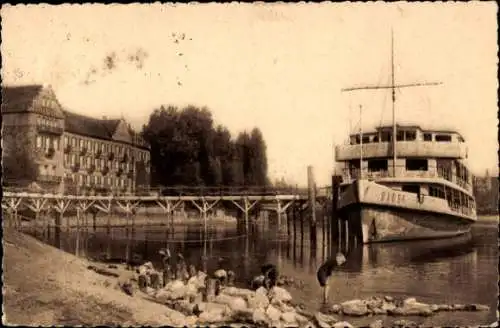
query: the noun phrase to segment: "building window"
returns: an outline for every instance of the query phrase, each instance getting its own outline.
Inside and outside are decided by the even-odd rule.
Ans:
[[[83,147],[83,139],[79,139],[79,148],[82,149]]]
[[[64,163],[67,164],[69,160],[69,155],[68,154],[64,154]]]
[[[424,141],[432,141],[432,134],[430,133],[424,133],[423,136]]]
[[[38,148],[42,148],[42,137],[39,135],[37,135],[36,138],[36,147]]]
[[[59,150],[59,141],[58,139],[54,139],[53,141],[53,145],[55,146],[53,146],[55,150]]]
[[[50,148],[51,140],[49,137],[46,137],[45,140],[45,147],[46,149]]]
[[[67,147],[69,144],[69,139],[66,135],[64,138],[64,147]]]

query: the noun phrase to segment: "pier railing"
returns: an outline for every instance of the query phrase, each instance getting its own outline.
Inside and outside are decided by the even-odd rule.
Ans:
[[[286,187],[258,186],[219,186],[215,187],[207,186],[159,186],[157,187],[139,187],[132,191],[110,190],[105,191],[82,189],[73,189],[57,194],[76,196],[172,196],[176,197],[187,196],[196,196],[200,197],[205,196],[274,196],[281,195],[308,196],[308,188]],[[17,186],[4,186],[3,191],[17,194],[26,193],[46,193],[44,190]],[[316,187],[316,197],[327,197],[331,195],[331,186]]]

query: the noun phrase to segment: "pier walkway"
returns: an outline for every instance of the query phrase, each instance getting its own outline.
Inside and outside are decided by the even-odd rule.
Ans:
[[[261,210],[273,210],[277,213],[279,223],[282,215],[286,214],[292,204],[297,204],[302,211],[312,204],[326,204],[331,197],[331,187],[314,188],[310,191],[306,188],[300,189],[294,188],[246,187],[163,187],[145,190],[139,190],[135,193],[107,194],[72,194],[50,194],[5,187],[2,199],[2,211],[13,219],[14,226],[19,224],[18,211],[27,210],[34,212],[34,219],[37,220],[40,213],[54,212],[58,214],[55,221],[60,223],[66,212],[76,212],[77,216],[92,210],[96,213],[101,212],[108,216],[116,209],[133,219],[137,209],[142,206],[157,206],[163,210],[167,217],[173,214],[175,210],[188,204],[198,210],[201,218],[206,219],[208,213],[221,203],[231,203],[238,209],[242,211],[246,226],[248,227],[249,213],[258,203]]]

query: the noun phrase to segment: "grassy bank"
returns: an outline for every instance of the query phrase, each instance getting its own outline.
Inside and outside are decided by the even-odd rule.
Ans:
[[[181,313],[137,297],[130,297],[114,287],[110,279],[87,269],[89,262],[42,243],[27,235],[4,228],[3,244],[4,254],[3,260],[4,276],[3,296],[4,300],[4,314],[2,320],[4,325],[69,325],[106,325],[135,326],[150,325],[154,326],[165,325],[179,326],[184,324],[186,318]]]

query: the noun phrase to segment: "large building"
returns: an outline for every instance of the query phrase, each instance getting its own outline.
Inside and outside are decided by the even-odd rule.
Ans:
[[[150,150],[148,145],[130,126],[124,119],[98,119],[73,113],[63,108],[57,99],[54,92],[50,86],[34,85],[2,87],[2,138],[4,183],[12,185],[33,184],[43,189],[61,193],[129,193],[149,186],[150,166]],[[34,173],[30,174],[26,173],[31,169]]]

